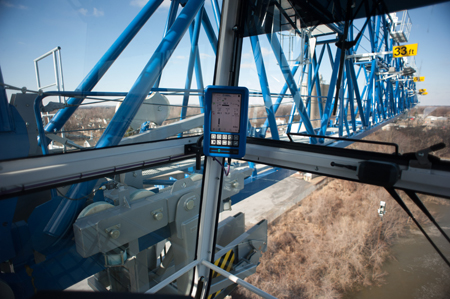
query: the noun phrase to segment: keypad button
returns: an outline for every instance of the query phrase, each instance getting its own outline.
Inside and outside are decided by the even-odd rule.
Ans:
[[[217,134],[217,139],[222,139],[222,134]]]
[[[216,145],[216,140],[211,140],[211,145]]]
[[[222,145],[222,140],[217,140],[217,145]]]
[[[234,135],[234,140],[237,140],[235,141],[239,140],[239,135]]]
[[[228,144],[226,145],[231,146],[232,146],[232,141],[230,140],[228,140]]]
[[[228,136],[228,140],[232,140],[233,136],[234,135],[228,135],[227,138]]]
[[[216,139],[216,134],[211,134],[211,139]]]
[[[239,141],[233,141],[233,145],[234,147],[238,147],[239,145]]]

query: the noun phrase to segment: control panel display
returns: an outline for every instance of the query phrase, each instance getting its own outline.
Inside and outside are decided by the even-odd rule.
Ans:
[[[205,92],[205,113],[204,136],[204,144],[203,149],[205,155],[223,157],[240,158],[245,155],[246,139],[246,132],[248,116],[248,89],[243,87],[215,86],[208,86]]]
[[[240,116],[241,96],[240,94],[220,93],[213,93],[212,97],[211,114],[212,112],[211,121],[211,131],[219,132],[238,133],[240,125]]]

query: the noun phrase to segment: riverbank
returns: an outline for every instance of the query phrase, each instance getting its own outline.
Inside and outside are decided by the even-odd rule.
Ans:
[[[450,269],[422,234],[416,227],[412,226],[410,230],[403,236],[396,240],[390,250],[391,259],[390,257],[382,267],[383,272],[389,273],[385,277],[385,283],[378,287],[374,286],[360,289],[361,290],[346,293],[344,297],[348,299],[367,299],[386,298],[409,299],[450,298]],[[450,206],[449,201],[441,200],[433,200],[425,199],[424,201],[427,207],[445,232],[450,236]],[[446,257],[450,257],[450,248],[448,243],[440,233],[434,226],[429,224],[424,228]]]
[[[306,198],[298,205],[272,222],[269,226],[268,249],[261,259],[256,273],[245,280],[278,298],[341,298],[344,294],[362,286],[379,286],[383,284],[387,273],[383,270],[382,265],[390,255],[389,248],[399,236],[408,231],[410,223],[406,214],[383,188],[329,178],[326,185]],[[258,297],[240,288],[232,295],[233,299]],[[387,212],[382,222],[377,212],[381,200],[386,202]],[[420,221],[426,221],[422,216]],[[409,205],[412,210],[417,210]]]

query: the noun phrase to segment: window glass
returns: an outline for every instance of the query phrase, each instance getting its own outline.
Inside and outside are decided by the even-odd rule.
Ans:
[[[202,133],[203,87],[212,84],[218,29],[211,1],[206,2],[197,21],[198,26],[175,22],[177,28],[164,40],[168,16],[195,19],[196,14],[188,14],[178,2],[163,1],[159,8],[146,1],[129,1],[125,3],[113,3],[98,1],[92,3],[64,1],[56,3],[19,2],[15,3],[1,2],[0,25],[8,30],[1,31],[0,36],[3,41],[0,53],[2,77],[6,87],[6,99],[2,99],[2,119],[7,119],[0,129],[11,133],[1,136],[5,147],[0,156],[1,160],[82,150],[158,140]],[[39,90],[44,92],[41,104],[34,102]]]
[[[111,174],[96,180],[78,183],[1,200],[0,204],[1,210],[7,212],[1,215],[2,231],[2,258],[0,278],[6,290],[12,290],[17,298],[29,298],[38,290],[52,290],[134,292],[143,293],[194,260],[197,238],[198,216],[203,175],[194,171],[195,160],[189,164],[174,163],[117,174]],[[193,279],[193,270],[186,272],[159,293],[186,295],[190,293]],[[88,190],[87,195],[82,194],[83,189]]]

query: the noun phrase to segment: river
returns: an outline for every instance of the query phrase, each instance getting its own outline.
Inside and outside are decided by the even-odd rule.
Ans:
[[[374,286],[366,287],[359,291],[348,293],[343,298],[358,299],[387,298],[406,299],[450,298],[450,269],[418,229],[414,228],[410,232],[399,238],[393,246],[391,251],[393,258],[387,260],[383,266],[383,271],[388,273],[385,277],[385,283],[380,286]],[[427,207],[446,233],[450,236],[450,205],[444,205],[425,203]],[[427,225],[425,229],[429,235],[448,259],[450,259],[450,244],[445,240],[434,226]]]

